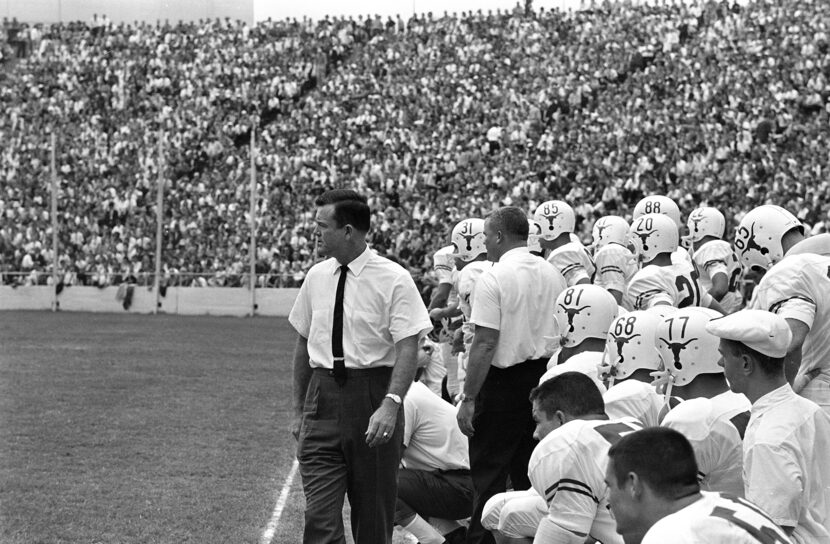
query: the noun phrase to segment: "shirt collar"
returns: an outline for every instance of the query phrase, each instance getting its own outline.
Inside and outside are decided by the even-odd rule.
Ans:
[[[498,261],[503,261],[507,257],[508,259],[512,258],[517,257],[523,254],[529,254],[529,249],[525,246],[517,247],[507,251],[501,257]]]
[[[796,395],[789,384],[786,384],[764,395],[753,404],[751,410],[754,415],[763,413]]]
[[[358,277],[374,254],[367,244],[367,246],[364,251],[347,265],[352,274]],[[332,274],[335,275],[342,265],[336,259],[332,259],[333,266],[332,267]]]

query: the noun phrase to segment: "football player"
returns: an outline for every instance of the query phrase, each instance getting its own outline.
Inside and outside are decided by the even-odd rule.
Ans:
[[[661,370],[660,352],[656,349],[656,329],[664,314],[668,314],[669,307],[660,305],[648,311],[634,311],[622,315],[613,321],[608,330],[602,366],[599,370],[601,379],[605,380],[608,390],[603,396],[608,415],[613,418],[632,417],[641,422],[644,428],[659,425],[661,411],[664,405],[664,399],[651,384],[652,380],[651,373]]]
[[[752,210],[742,219],[736,233],[735,246],[745,267],[768,270],[758,284],[749,305],[750,308],[770,311],[784,317],[791,329],[793,338],[785,362],[785,375],[797,393],[817,403],[830,415],[830,257],[809,253],[786,255],[803,237],[803,226],[792,214],[776,206],[762,206]]]
[[[627,542],[647,544],[791,544],[787,534],[759,508],[748,501],[728,494],[701,491],[696,477],[698,469],[694,450],[681,433],[667,428],[655,427],[628,434],[610,448],[605,481],[609,489],[609,503],[617,525],[617,530]]]
[[[453,254],[454,246],[450,245],[441,248],[433,254],[433,270],[437,278],[438,284],[428,307],[435,328],[433,338],[440,344],[440,365],[431,365],[426,368],[422,381],[433,391],[440,394],[441,383],[446,375],[448,390],[457,387],[454,370],[447,371],[447,366],[456,366],[452,360],[452,339],[453,331],[457,326],[457,318],[460,314],[458,296],[455,286],[457,279],[457,271],[455,267]],[[440,317],[444,315],[452,315],[453,317]]]
[[[635,207],[632,213],[632,223],[641,217],[648,214],[660,214],[669,217],[675,224],[679,234],[683,227],[680,210],[677,204],[671,199],[665,196],[659,195],[651,195],[640,200]],[[691,257],[686,248],[679,245],[672,255],[672,261],[677,264],[687,262],[691,264]]]
[[[617,318],[619,307],[611,294],[603,288],[589,284],[570,287],[557,296],[556,307],[556,320],[559,328],[561,350],[553,356],[548,364],[548,370],[540,379],[540,383],[565,372],[576,371],[588,375],[603,393],[605,388],[598,376],[598,367],[601,363],[608,329],[612,321]]]
[[[529,218],[528,222],[529,226],[529,230],[527,246],[530,253],[539,256],[543,256],[543,250],[540,242],[541,232],[541,226],[535,221]]]
[[[707,323],[722,315],[704,308],[688,308],[678,310],[662,320],[657,327],[657,348],[664,363],[673,394],[686,400],[669,411],[661,424],[683,433],[693,446],[698,464],[701,487],[708,491],[726,492],[743,497],[742,466],[742,442],[749,419],[750,403],[744,395],[731,392],[719,361],[719,339],[706,330]]]
[[[593,257],[596,268],[594,284],[607,289],[614,297],[618,304],[626,307],[626,286],[637,270],[637,259],[627,247],[629,226],[623,218],[616,216],[605,216],[598,219],[594,224],[592,231],[594,253]]]
[[[484,219],[470,218],[457,223],[451,232],[453,265],[455,270],[453,289],[457,294],[459,306],[433,309],[429,315],[435,320],[443,320],[453,318],[460,314],[464,323],[454,334],[461,337],[462,345],[469,346],[472,340],[471,328],[466,324],[470,317],[472,300],[475,283],[480,274],[492,265],[487,259],[487,252],[484,242]],[[445,362],[448,377],[447,384],[448,391],[453,398],[463,389],[466,364],[466,348],[459,356],[451,355]]]
[[[589,253],[582,244],[572,239],[575,227],[575,214],[573,208],[564,201],[554,200],[542,203],[535,210],[533,219],[541,228],[540,242],[543,250],[547,253],[546,257],[561,273],[566,279],[568,286],[590,283],[595,271],[595,266]]]
[[[635,310],[646,309],[656,304],[666,304],[680,308],[691,306],[705,306],[722,313],[722,307],[699,285],[699,275],[693,262],[682,260],[676,263],[671,256],[678,249],[679,237],[676,225],[668,216],[660,214],[648,214],[640,217],[633,222],[629,232],[629,240],[634,248],[634,252],[642,263],[642,267],[633,277],[627,287],[628,304]]]
[[[729,243],[722,239],[725,232],[725,218],[720,211],[712,207],[701,207],[692,211],[688,218],[689,239],[692,244],[693,252],[692,257],[700,273],[700,284],[714,299],[718,301],[726,313],[732,313],[743,307],[743,298],[739,290],[742,273],[742,267],[737,255]]]
[[[604,476],[608,449],[622,437],[641,428],[634,419],[610,420],[606,414],[600,392],[592,380],[580,372],[566,372],[541,384],[531,392],[534,419],[537,424],[534,436],[540,441],[534,450],[528,466],[528,475],[533,486],[531,490],[497,495],[489,501],[482,522],[502,536],[515,539],[526,538],[526,542],[549,542],[575,544],[597,541],[607,544],[622,544],[622,539],[616,534],[614,521],[609,512]]]

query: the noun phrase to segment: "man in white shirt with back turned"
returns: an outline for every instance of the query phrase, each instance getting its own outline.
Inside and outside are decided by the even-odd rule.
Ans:
[[[474,503],[467,543],[494,542],[492,535],[481,526],[481,511],[490,496],[506,490],[508,475],[515,489],[526,489],[531,486],[527,474],[528,461],[535,445],[533,438],[534,425],[529,394],[538,382],[552,353],[544,337],[556,336],[555,301],[566,286],[565,280],[552,264],[529,253],[527,248],[528,222],[524,212],[517,207],[503,207],[492,213],[485,221],[485,242],[489,260],[496,263],[479,277],[470,321],[475,327],[465,382],[457,418],[461,431],[469,437],[470,462],[474,489]]]

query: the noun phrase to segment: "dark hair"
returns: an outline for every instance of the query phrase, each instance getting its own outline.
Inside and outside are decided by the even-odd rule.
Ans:
[[[722,339],[733,355],[746,354],[750,356],[757,364],[763,374],[769,377],[775,377],[781,375],[784,371],[784,358],[774,358],[760,352],[746,345],[741,342],[727,339]]]
[[[346,225],[350,225],[358,231],[366,233],[370,230],[370,209],[367,203],[367,199],[355,191],[348,189],[334,189],[325,192],[315,200],[315,205],[319,207],[330,205],[334,205],[334,220],[337,227],[341,228]]]
[[[605,415],[605,407],[603,399],[598,387],[591,378],[584,374],[570,371],[561,374],[542,383],[531,391],[529,398],[531,402],[537,401],[541,410],[550,417],[558,410],[575,417],[590,415]]]
[[[633,472],[659,496],[671,500],[686,496],[699,491],[698,468],[693,448],[687,439],[678,431],[664,427],[651,427],[624,436],[610,448],[608,455],[613,462],[614,474],[618,484],[626,480],[628,474]]]
[[[529,226],[527,217],[524,211],[518,207],[508,206],[497,209],[488,216],[494,230],[501,231],[504,236],[512,238],[526,241],[529,233]]]

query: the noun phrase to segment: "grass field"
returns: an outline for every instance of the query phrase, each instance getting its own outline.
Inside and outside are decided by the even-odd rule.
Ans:
[[[292,467],[296,445],[289,432],[291,401],[291,359],[295,334],[286,319],[155,316],[34,312],[0,312],[0,544],[65,543],[226,543],[300,544],[304,503],[299,477],[295,478],[276,528],[272,523],[275,505]],[[396,532],[395,543],[406,541]]]

